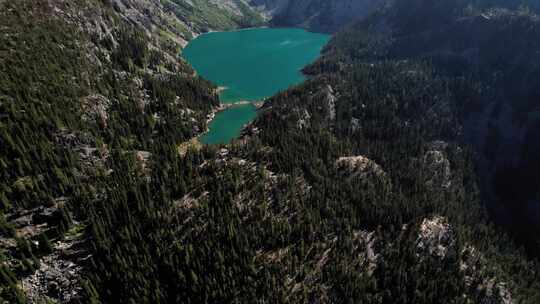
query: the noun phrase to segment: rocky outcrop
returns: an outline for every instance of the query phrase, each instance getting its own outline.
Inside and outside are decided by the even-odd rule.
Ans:
[[[367,179],[370,177],[374,176],[378,178],[386,179],[386,174],[382,168],[378,164],[364,156],[351,156],[349,157],[340,157],[336,162],[336,167],[339,172],[343,175],[347,176],[350,178]]]
[[[325,276],[336,264],[344,261],[339,261],[340,242],[345,242],[332,235],[327,235],[321,241],[311,245],[308,254],[303,262],[286,268],[287,275],[285,281],[289,299],[297,299],[302,298],[303,293],[308,291],[313,303],[332,303],[330,292],[330,286],[325,284],[326,280]],[[358,230],[347,236],[347,241],[352,245],[348,248],[351,252],[351,258],[347,260],[346,264],[349,271],[360,273],[367,278],[371,277],[377,268],[381,254],[377,250],[376,245],[379,241],[375,236],[374,232]],[[278,267],[293,256],[294,251],[290,246],[269,251],[258,251],[255,259],[268,265],[274,265]],[[293,300],[290,302],[297,302]]]
[[[19,238],[34,239],[39,235],[47,232],[50,228],[54,228],[64,221],[65,221],[63,209],[68,198],[60,197],[46,203],[46,205],[31,209],[20,209],[6,215],[6,220],[14,229],[15,236]]]
[[[71,132],[66,129],[60,129],[54,136],[54,140],[57,145],[70,150],[74,152],[78,155],[82,171],[78,174],[84,178],[91,176],[92,172],[106,168],[105,164],[107,159],[109,158],[109,151],[106,145],[98,147],[90,134],[81,132]]]
[[[420,227],[416,243],[418,251],[417,256],[420,257],[427,254],[443,259],[447,256],[449,249],[455,246],[455,237],[451,227],[446,218],[438,216],[428,219],[424,219]]]
[[[338,99],[334,90],[331,85],[328,85],[324,88],[323,93],[325,95],[326,105],[327,105],[328,119],[333,122],[336,118],[336,103]]]
[[[375,236],[375,232],[361,231],[355,231],[353,239],[354,239],[356,245],[355,249],[359,251],[358,258],[363,262],[362,264],[366,266],[367,273],[371,276],[378,266],[378,262],[380,258],[380,254],[376,250],[376,244],[378,240]]]
[[[21,283],[22,288],[26,295],[27,302],[31,304],[43,303],[49,301],[56,303],[77,303],[82,300],[82,278],[84,266],[90,257],[85,247],[84,239],[82,239],[84,227],[81,223],[75,223],[72,229],[68,232],[68,236],[62,241],[58,241],[53,244],[51,253],[41,257],[39,260],[39,268],[32,274],[23,278]]]
[[[486,275],[487,270],[485,258],[482,253],[478,251],[475,247],[468,245],[461,251],[460,268],[460,272],[465,276],[465,283],[470,291],[470,297],[482,303],[495,304],[510,304],[515,303],[507,283],[502,281],[495,276]]]
[[[83,111],[82,120],[86,122],[98,124],[106,127],[109,116],[108,110],[112,103],[105,97],[99,94],[89,96],[85,97],[82,102]]]
[[[44,206],[28,210],[20,210],[8,215],[6,219],[14,231],[14,237],[23,240],[30,240],[29,245],[37,262],[38,268],[32,273],[22,277],[21,286],[25,294],[27,303],[43,303],[48,300],[57,303],[74,303],[80,300],[82,290],[81,279],[84,263],[89,258],[85,247],[82,233],[84,225],[74,222],[71,230],[66,233],[66,237],[61,240],[57,230],[60,226],[67,227],[69,219],[63,209],[69,198],[59,197],[48,203],[49,208]],[[17,250],[18,241],[13,238],[0,237],[0,247],[9,252],[13,252]],[[9,255],[4,265],[13,267],[18,263]],[[49,239],[57,239],[53,243],[49,244]]]
[[[463,273],[465,284],[468,290],[464,297],[476,303],[503,304],[510,304],[514,303],[508,284],[495,275],[496,271],[488,266],[487,260],[481,252],[471,245],[467,245],[459,252],[457,252],[459,272]],[[428,255],[436,258],[442,263],[451,258],[449,253],[458,251],[457,242],[457,234],[446,217],[438,216],[424,219],[420,225],[416,242],[416,246],[417,250],[416,255],[419,261],[424,261]]]
[[[22,288],[26,294],[28,303],[43,303],[43,301],[52,301],[62,303],[70,303],[74,302],[80,298],[82,290],[80,279],[82,267],[71,261],[65,260],[59,257],[58,253],[54,253],[43,257],[40,261],[40,267],[35,273],[27,277],[22,280]]]
[[[311,116],[309,112],[305,109],[300,113],[297,123],[297,127],[300,129],[303,129],[309,127],[311,120]]]
[[[427,152],[423,156],[421,163],[425,173],[425,185],[434,190],[443,189],[448,189],[452,184],[452,176],[451,165],[445,153],[445,150],[448,144],[442,141],[438,141],[430,144]]]

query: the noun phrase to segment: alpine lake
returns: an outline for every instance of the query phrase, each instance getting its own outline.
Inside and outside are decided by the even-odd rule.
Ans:
[[[189,43],[181,54],[193,67],[200,76],[211,81],[220,87],[220,99],[223,104],[227,104],[226,109],[217,113],[209,126],[209,131],[200,137],[200,141],[204,144],[218,144],[227,143],[239,136],[242,128],[256,117],[257,110],[254,104],[290,87],[301,83],[306,79],[301,71],[303,67],[315,61],[320,55],[321,50],[331,37],[329,35],[309,32],[305,30],[296,28],[255,28],[226,32],[214,32],[201,35]]]

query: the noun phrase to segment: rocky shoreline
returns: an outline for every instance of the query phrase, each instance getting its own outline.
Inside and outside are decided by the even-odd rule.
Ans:
[[[206,125],[206,129],[195,137],[194,139],[198,139],[196,140],[200,142],[199,139],[204,135],[211,131],[209,127],[212,122],[219,113],[238,106],[247,105],[251,104],[255,106],[257,110],[261,109],[264,105],[264,101],[237,101],[239,102],[229,103],[223,103],[213,109],[207,116]]]

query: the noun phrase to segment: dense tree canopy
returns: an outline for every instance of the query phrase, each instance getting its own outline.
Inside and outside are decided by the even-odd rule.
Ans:
[[[488,176],[501,185],[520,183],[523,197],[537,197],[537,171],[514,168],[514,174],[484,174],[481,164],[495,147],[500,138],[494,126],[485,146],[474,145],[467,137],[467,118],[495,101],[512,104],[514,118],[530,117],[523,145],[524,163],[538,167],[537,118],[532,114],[538,107],[537,65],[538,21],[530,12],[491,10],[493,1],[422,1],[404,1],[340,32],[331,41],[320,60],[304,69],[312,77],[305,83],[268,99],[241,139],[227,146],[181,146],[205,129],[207,116],[219,102],[214,85],[196,76],[185,63],[166,61],[171,54],[159,48],[140,27],[117,19],[109,3],[90,1],[105,20],[111,20],[112,38],[86,35],[59,18],[40,18],[52,14],[45,2],[0,3],[0,26],[9,30],[0,40],[0,60],[0,262],[0,302],[25,303],[24,281],[52,257],[76,262],[80,267],[80,295],[71,302],[96,303],[510,303],[540,303],[539,266],[534,238],[517,239],[494,221],[488,205],[491,194],[482,182]],[[20,227],[25,221],[47,229],[28,232]],[[58,249],[58,244],[76,243],[77,253]],[[100,45],[101,52],[92,53],[92,46]],[[499,61],[502,55],[516,59]]]

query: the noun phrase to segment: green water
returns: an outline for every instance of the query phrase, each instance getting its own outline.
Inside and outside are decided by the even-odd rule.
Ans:
[[[219,94],[223,103],[234,103],[240,101],[255,101],[264,99],[301,82],[305,79],[301,72],[302,68],[316,59],[319,55],[322,48],[329,39],[328,35],[308,32],[302,29],[288,28],[278,29],[259,28],[228,32],[219,32],[202,35],[190,42],[183,52],[184,58],[194,67],[198,74],[222,87],[227,88]],[[255,117],[255,107],[249,106],[234,107],[219,113],[209,126],[210,132],[202,138],[203,143],[213,144],[218,143],[226,143],[238,136],[241,128]]]
[[[244,125],[256,117],[256,109],[254,105],[250,104],[235,106],[217,114],[209,127],[210,131],[201,137],[201,142],[207,144],[216,144],[227,143],[238,136],[240,131]]]

